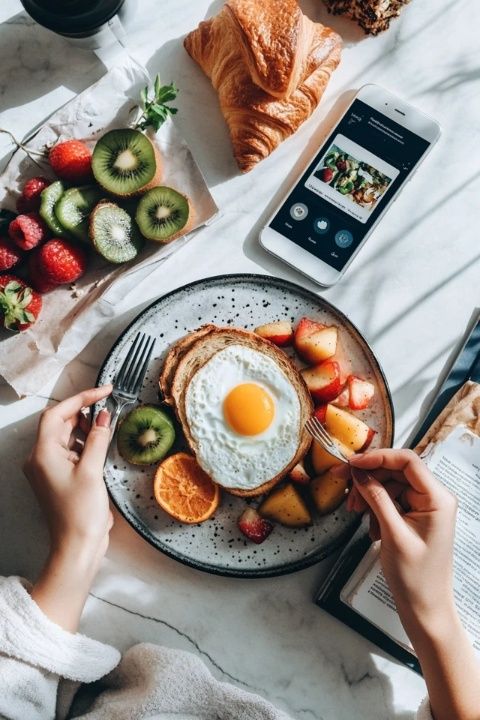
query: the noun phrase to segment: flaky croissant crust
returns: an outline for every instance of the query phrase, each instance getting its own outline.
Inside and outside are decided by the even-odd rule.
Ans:
[[[319,23],[314,23],[302,13],[295,0],[229,0],[216,17],[203,22],[187,36],[184,43],[187,51],[209,77],[219,96],[220,105],[230,132],[235,159],[242,173],[248,171],[257,163],[269,155],[284,139],[293,134],[315,109],[322,96],[331,74],[340,61],[341,40],[337,34]]]

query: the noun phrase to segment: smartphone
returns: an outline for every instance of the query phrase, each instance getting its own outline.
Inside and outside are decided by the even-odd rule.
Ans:
[[[368,84],[361,88],[342,117],[301,176],[277,208],[260,234],[260,243],[265,249],[322,286],[330,286],[339,280],[389,207],[398,196],[401,189],[411,178],[440,135],[440,128],[437,122],[378,85]]]

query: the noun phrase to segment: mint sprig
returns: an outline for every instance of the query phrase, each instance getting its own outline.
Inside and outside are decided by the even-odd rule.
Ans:
[[[144,130],[148,127],[152,127],[156,132],[167,119],[169,115],[173,115],[177,113],[177,108],[166,105],[177,97],[178,89],[173,82],[168,85],[161,85],[160,75],[157,75],[154,82],[153,91],[153,96],[148,86],[142,89],[140,95],[142,113],[134,128]]]

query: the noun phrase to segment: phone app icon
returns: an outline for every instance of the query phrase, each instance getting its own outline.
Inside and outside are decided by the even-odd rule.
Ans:
[[[337,246],[343,249],[348,248],[353,242],[353,235],[347,230],[339,230],[335,235],[335,242]]]
[[[313,222],[315,232],[319,234],[323,234],[327,233],[330,227],[330,223],[328,219],[324,217],[320,217],[315,219],[314,224]]]
[[[306,218],[308,214],[308,208],[305,204],[301,203],[296,203],[290,207],[290,214],[293,219],[297,221],[300,221]]]

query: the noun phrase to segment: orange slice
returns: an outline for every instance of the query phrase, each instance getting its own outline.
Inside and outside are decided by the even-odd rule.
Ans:
[[[173,517],[181,522],[191,524],[203,522],[212,516],[218,507],[220,499],[220,489],[201,468],[194,457],[186,453],[180,452],[165,459],[156,470],[154,481],[154,495],[160,507]]]

